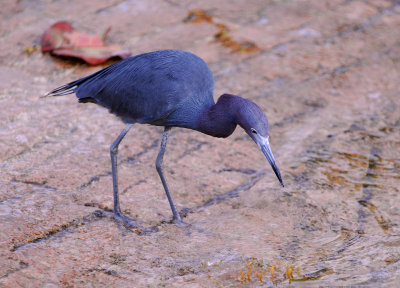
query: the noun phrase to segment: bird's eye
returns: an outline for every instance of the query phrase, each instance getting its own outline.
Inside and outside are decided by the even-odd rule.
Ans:
[[[253,134],[257,134],[257,131],[254,129],[252,128],[250,129]]]

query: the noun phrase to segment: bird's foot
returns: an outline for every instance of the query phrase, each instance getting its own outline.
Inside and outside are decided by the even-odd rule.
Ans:
[[[138,222],[143,223],[143,221],[138,220],[138,219],[126,216],[120,212],[114,212],[114,218],[116,222],[120,229],[122,229],[121,223],[128,231],[131,231],[137,233],[135,234],[141,235],[147,233],[152,231],[148,229],[139,224],[138,223]]]
[[[177,217],[174,216],[170,218],[166,218],[166,217],[159,213],[158,215],[165,219],[163,219],[160,224],[174,224],[179,228],[185,232],[187,236],[190,236],[193,230],[197,232],[205,234],[209,234],[209,233],[198,227],[193,223],[187,222],[188,221],[184,221],[181,219],[187,216],[186,214],[180,215]]]
[[[150,232],[154,232],[154,229],[148,229],[138,223],[144,224],[145,222],[135,218],[127,216],[123,214],[119,211],[110,212],[104,211],[97,211],[103,215],[100,216],[112,216],[115,220],[119,228],[124,232],[123,225],[126,230],[133,232],[139,235],[142,235]]]
[[[204,234],[210,234],[203,229],[199,227],[194,223],[192,223],[184,221],[179,221],[181,222],[174,222],[175,225],[180,229],[188,236],[190,236],[191,235],[193,231]]]
[[[180,225],[184,223],[182,220],[182,219],[179,214],[178,214],[177,218],[176,216],[173,216],[171,222],[175,224]]]
[[[182,217],[178,214],[174,215],[171,217],[167,217],[160,213],[157,214],[164,219],[161,220],[161,223],[166,223],[179,225],[185,223],[182,221]]]

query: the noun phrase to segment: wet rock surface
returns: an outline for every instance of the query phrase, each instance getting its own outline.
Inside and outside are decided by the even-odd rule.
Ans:
[[[4,1],[1,11],[0,46],[0,287],[262,287],[292,285],[305,287],[335,285],[377,285],[395,287],[400,277],[399,197],[400,171],[400,60],[400,4],[396,1],[135,1]],[[125,125],[103,109],[92,104],[78,104],[73,95],[48,99],[38,98],[53,88],[99,70],[77,61],[53,57],[27,48],[40,44],[40,33],[59,20],[70,20],[77,27],[93,33],[113,27],[108,40],[128,48],[135,54],[166,48],[188,50],[200,55],[210,66],[216,78],[216,96],[228,92],[250,98],[265,109],[271,124],[271,144],[286,186],[282,189],[262,154],[240,128],[229,139],[217,139],[189,130],[173,129],[164,162],[166,175],[178,209],[184,217],[184,226],[170,224],[171,211],[154,165],[163,129],[136,124],[120,145],[119,179],[122,209],[127,214],[145,221],[155,231],[144,235],[121,231],[112,219],[97,212],[112,209],[112,187],[109,146]],[[252,53],[234,52],[213,38],[218,31],[214,23],[224,23],[229,29],[230,37],[239,43],[247,41],[255,44],[259,50]],[[183,21],[192,9],[203,9],[213,17],[213,24],[206,22],[192,23]]]

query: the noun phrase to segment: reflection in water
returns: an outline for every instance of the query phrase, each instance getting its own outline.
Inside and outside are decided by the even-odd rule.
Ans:
[[[332,229],[338,231],[339,235],[329,242],[320,239],[319,243],[326,243],[320,249],[324,256],[320,255],[319,260],[310,258],[306,262],[314,262],[314,265],[324,265],[319,271],[334,271],[331,275],[321,278],[330,283],[341,283],[345,285],[373,283],[379,280],[398,277],[398,269],[400,258],[399,249],[398,225],[390,217],[390,211],[397,211],[396,204],[391,201],[392,194],[399,192],[394,181],[398,178],[400,149],[384,149],[388,146],[395,146],[400,147],[400,143],[393,130],[400,129],[391,127],[391,129],[379,129],[375,132],[355,131],[348,130],[317,146],[318,150],[308,149],[307,169],[312,169],[318,176],[314,184],[321,188],[308,187],[312,190],[319,189],[334,192],[337,198],[320,204],[328,209],[330,215],[335,214],[337,218],[330,222],[331,227],[339,227]],[[292,281],[314,280],[314,277],[300,278]],[[369,154],[365,153],[365,146],[370,147]]]
[[[328,135],[325,140],[318,140],[307,147],[301,155],[301,163],[293,165],[291,177],[296,181],[289,184],[289,190],[275,198],[276,206],[266,203],[267,209],[276,209],[275,215],[283,216],[268,220],[272,228],[254,227],[248,222],[242,222],[241,226],[246,227],[248,235],[238,240],[238,245],[249,250],[248,254],[262,256],[240,261],[233,269],[236,273],[228,272],[218,279],[232,279],[221,283],[230,284],[233,278],[241,287],[278,286],[283,283],[304,287],[339,285],[370,285],[374,283],[395,283],[399,276],[400,260],[399,248],[400,244],[398,221],[394,216],[399,214],[396,201],[391,201],[398,199],[398,188],[396,184],[399,170],[400,149],[392,149],[393,145],[400,148],[400,142],[397,136],[400,128],[386,129],[370,125],[371,132],[361,129],[359,125],[351,125],[352,128]],[[239,234],[232,231],[225,232],[223,227],[219,227],[217,233],[227,238],[232,238]],[[237,196],[251,199],[252,195],[242,193]],[[265,231],[265,238],[261,238],[259,230]],[[219,268],[229,265],[221,261]],[[267,250],[276,246],[278,251]],[[232,220],[240,222],[240,216]],[[255,201],[259,201],[259,193]],[[239,211],[241,206],[237,204]]]

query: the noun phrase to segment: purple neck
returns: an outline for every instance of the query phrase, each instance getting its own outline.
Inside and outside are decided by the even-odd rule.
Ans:
[[[218,99],[217,103],[211,106],[206,108],[200,116],[198,120],[198,126],[196,130],[211,136],[225,138],[231,135],[234,131],[237,125],[236,117],[242,98],[234,95],[224,94]]]

